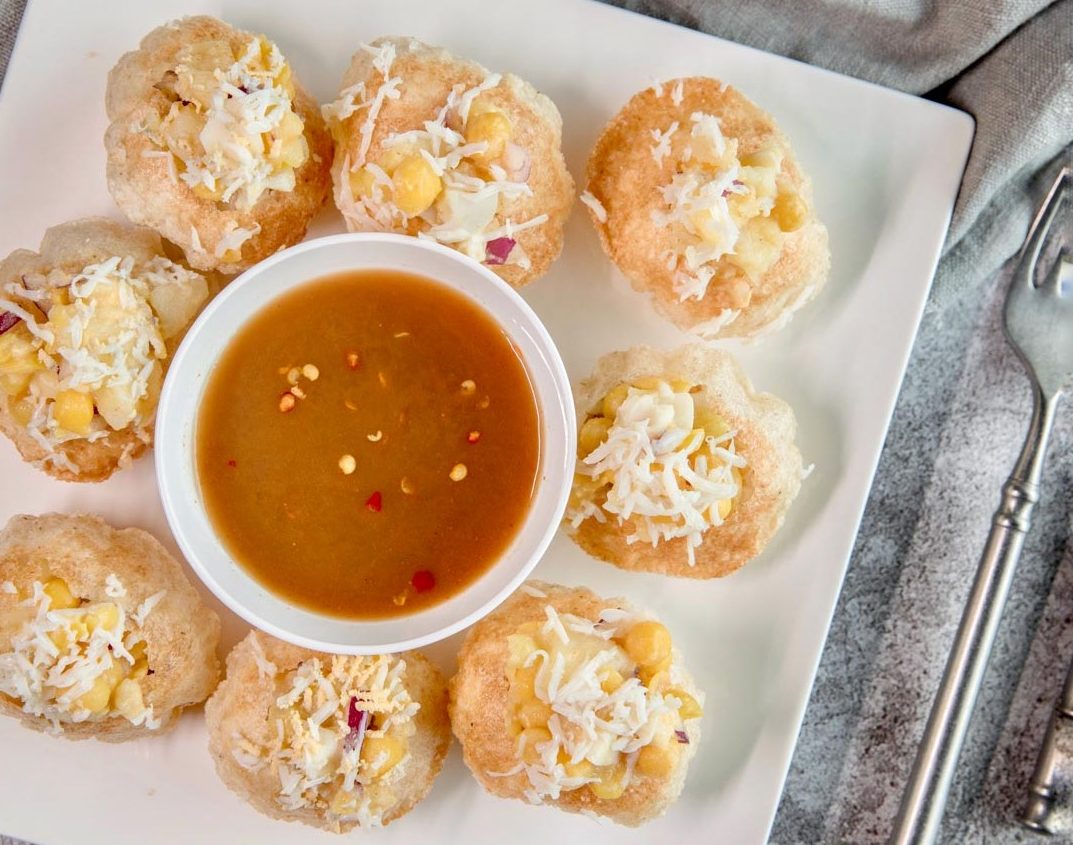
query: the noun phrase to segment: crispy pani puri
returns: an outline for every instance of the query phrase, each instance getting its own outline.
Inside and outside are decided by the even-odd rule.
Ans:
[[[151,229],[97,217],[57,225],[46,231],[38,252],[19,248],[0,263],[0,315],[22,312],[19,321],[0,334],[0,430],[12,440],[22,457],[55,478],[66,481],[99,482],[128,465],[151,445],[157,400],[165,369],[185,330],[218,285],[217,279],[190,271],[169,259],[159,235]],[[94,266],[113,283],[128,289],[134,283],[135,307],[122,304],[128,299],[100,286],[73,301],[71,282]],[[125,350],[129,358],[121,367],[109,347],[113,330],[121,319],[130,341]],[[93,361],[109,363],[115,370],[103,378],[87,369],[98,365]],[[31,332],[27,316],[45,331]],[[79,374],[78,361],[85,360],[86,373]],[[122,262],[132,263],[126,273]]]
[[[148,33],[137,50],[125,54],[109,74],[106,104],[110,125],[106,134],[109,191],[128,219],[150,226],[183,249],[191,266],[233,274],[302,239],[310,221],[322,205],[330,187],[331,140],[314,99],[296,80],[273,43],[205,15],[175,20]],[[249,151],[246,157],[227,153],[237,146]]]
[[[734,88],[710,78],[694,77],[670,81],[637,93],[607,125],[589,157],[585,199],[605,252],[638,291],[649,293],[658,312],[682,328],[706,337],[751,337],[777,330],[825,285],[830,265],[826,228],[816,217],[810,180],[799,165],[788,140],[769,115]]]
[[[178,562],[148,533],[137,528],[115,529],[95,515],[14,516],[0,534],[0,712],[18,718],[25,726],[75,739],[95,738],[113,743],[161,733],[174,726],[182,709],[202,702],[214,688],[220,672],[216,652],[220,634],[220,619],[201,599]],[[62,706],[62,696],[23,669],[34,653],[33,633],[42,634],[58,647],[58,655],[42,659],[38,669],[45,672],[61,654],[75,657],[75,666],[64,673],[74,676],[80,663],[93,662],[85,655],[100,654],[107,665],[69,707]],[[48,597],[49,617],[60,617],[55,623],[41,614],[43,597]],[[31,696],[17,694],[28,688]]]
[[[440,671],[419,652],[374,656],[346,656],[317,653],[252,631],[228,654],[226,677],[206,704],[209,746],[219,776],[226,786],[267,816],[339,832],[385,825],[406,814],[427,795],[443,764],[450,740],[445,683]],[[309,730],[309,723],[318,717],[322,719],[316,737]],[[308,706],[299,690],[310,686],[312,697]]]
[[[542,276],[561,251],[564,225],[574,200],[574,187],[561,150],[562,119],[553,102],[528,83],[511,74],[496,75],[480,65],[414,39],[383,37],[356,52],[343,78],[339,100],[324,109],[335,140],[335,156],[332,170],[336,201],[350,231],[392,231],[437,239],[483,263],[513,286],[520,287]]]
[[[451,725],[462,746],[464,761],[480,784],[493,795],[551,805],[568,812],[594,814],[634,827],[662,815],[681,793],[688,765],[699,743],[702,695],[683,665],[665,626],[629,607],[623,599],[603,599],[589,590],[530,581],[469,631],[458,656],[458,672],[449,684]],[[628,726],[618,739],[629,751],[613,750],[611,733],[589,744],[569,701],[583,701],[576,708],[608,715],[609,696],[633,703],[643,695],[646,704],[631,711],[647,713],[644,726]],[[554,666],[562,653],[565,667],[559,689],[569,686],[572,695],[549,703],[548,675],[532,668],[542,664],[539,657],[526,662],[542,646],[549,651],[543,667]],[[590,679],[582,667],[604,650],[597,676]],[[575,738],[564,742],[552,740],[551,719],[557,720],[555,734]],[[556,631],[562,625],[571,645],[564,646]],[[605,636],[579,633],[602,630]]]
[[[739,464],[730,501],[720,503],[721,521],[711,515],[690,560],[689,539],[685,536],[663,537],[657,542],[627,539],[641,529],[636,515],[622,521],[598,505],[602,517],[578,518],[578,492],[584,492],[585,479],[577,477],[566,521],[567,531],[586,552],[623,569],[694,578],[721,577],[732,573],[760,553],[778,530],[802,483],[802,459],[795,442],[796,422],[791,407],[769,393],[758,393],[732,354],[695,343],[669,352],[643,346],[607,355],[599,360],[592,375],[580,384],[575,401],[579,417],[579,470],[585,465],[585,455],[592,454],[585,430],[588,420],[603,413],[605,399],[617,388],[621,397],[629,386],[655,381],[678,382],[693,400],[696,425],[705,424],[719,429],[713,433],[723,440],[720,448],[734,451]]]

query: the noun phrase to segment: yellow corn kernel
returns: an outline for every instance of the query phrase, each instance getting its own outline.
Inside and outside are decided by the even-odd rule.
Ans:
[[[421,214],[433,204],[442,190],[442,181],[425,158],[419,155],[412,155],[404,160],[395,170],[392,176],[394,188],[394,200],[397,207],[406,215],[412,217]]]
[[[716,507],[720,522],[725,521],[730,514],[733,508],[733,499],[725,499],[717,502]]]
[[[84,436],[89,435],[94,414],[94,406],[92,397],[86,393],[69,389],[60,391],[54,400],[53,411],[53,417],[58,425],[65,430],[78,435]]]
[[[216,200],[218,197],[217,192],[209,188],[204,183],[199,183],[192,188],[193,193],[199,198],[209,200]]]
[[[676,749],[669,746],[660,746],[651,744],[643,747],[639,750],[635,768],[642,775],[661,778],[666,777],[671,774],[677,761]]]
[[[545,727],[552,714],[550,706],[544,702],[534,698],[521,705],[517,711],[517,719],[523,727],[530,728]]]
[[[119,615],[117,606],[113,603],[107,602],[96,606],[91,610],[85,614],[85,618],[88,630],[91,633],[99,627],[108,630],[114,629],[118,623]]]
[[[613,766],[600,770],[600,780],[587,784],[594,797],[605,800],[616,800],[624,793],[626,788],[625,765],[621,762]]]
[[[360,758],[366,767],[376,767],[370,772],[374,776],[382,776],[399,763],[405,754],[405,746],[399,739],[390,735],[365,737],[360,754]],[[386,755],[381,763],[379,759]]]
[[[729,431],[730,427],[724,417],[717,413],[706,408],[699,404],[695,404],[694,417],[694,424],[704,430],[706,436],[719,437]]]
[[[500,158],[511,135],[511,124],[508,118],[501,112],[489,110],[475,115],[470,113],[465,130],[466,143],[484,143],[488,145],[483,152],[471,155],[474,160],[485,162],[491,162]]]
[[[50,599],[50,610],[70,609],[78,606],[79,602],[72,594],[66,582],[62,578],[54,577],[47,580],[43,585],[43,591]]]
[[[678,712],[681,719],[685,720],[699,718],[703,715],[703,710],[697,700],[691,694],[680,688],[675,687],[667,690],[665,695],[678,698],[681,702]]]
[[[644,666],[639,669],[639,678],[643,685],[653,690],[661,690],[667,687],[670,683],[669,676],[669,671],[672,661],[671,656],[669,655],[658,663],[648,666]]]
[[[62,652],[66,651],[69,642],[66,630],[62,628],[59,628],[49,633],[49,638],[57,648]]]
[[[112,693],[112,687],[107,676],[103,674],[95,679],[92,688],[75,699],[72,705],[72,709],[85,709],[96,715],[105,712],[108,708]]]
[[[147,676],[148,672],[147,645],[144,641],[139,641],[132,646],[129,650],[134,662],[129,672],[129,677],[133,679],[138,679]]]
[[[57,287],[49,290],[49,296],[50,300],[53,305],[68,305],[71,303],[69,287]]]
[[[567,762],[564,763],[564,769],[567,776],[573,778],[588,778],[592,776],[594,771],[594,767],[592,763],[585,759],[583,759],[577,763]]]
[[[642,667],[653,667],[659,664],[670,656],[672,642],[670,634],[666,627],[659,622],[646,620],[633,625],[626,634],[622,641],[622,646],[630,657]]]
[[[538,727],[536,728],[527,728],[521,733],[522,751],[522,757],[524,761],[532,763],[538,761],[542,755],[536,746],[548,742],[551,738],[551,733],[545,728]]]
[[[584,457],[590,454],[607,439],[608,433],[613,421],[607,417],[592,417],[584,422],[578,436],[578,457]]]
[[[114,693],[114,709],[127,719],[133,721],[143,713],[145,708],[142,692],[138,683],[134,680],[124,678],[116,687]]]
[[[779,193],[776,199],[772,214],[780,229],[785,232],[791,232],[801,228],[808,219],[808,207],[798,193]]]
[[[630,385],[628,384],[620,384],[613,389],[604,397],[601,410],[603,415],[613,421],[621,404],[626,400]]]
[[[663,692],[670,686],[670,679],[669,670],[671,662],[669,657],[652,669],[641,670],[640,675],[640,679],[644,685],[650,690]]]
[[[620,687],[624,682],[624,678],[621,673],[613,669],[609,669],[603,676],[600,683],[602,691],[608,694],[612,693]]]

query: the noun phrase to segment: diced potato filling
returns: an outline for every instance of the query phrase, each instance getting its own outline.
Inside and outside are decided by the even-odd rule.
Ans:
[[[526,623],[508,639],[509,658],[506,671],[510,689],[510,708],[507,721],[521,764],[536,772],[535,787],[542,777],[567,779],[559,784],[563,790],[588,789],[597,799],[616,800],[630,784],[628,757],[635,755],[634,775],[664,778],[676,767],[682,748],[679,736],[685,721],[701,717],[702,709],[694,696],[670,684],[672,639],[666,627],[654,620],[623,621],[608,639],[583,630],[588,622],[549,611],[570,627],[566,644],[550,624]],[[599,726],[602,720],[613,720],[613,710],[621,706],[612,696],[624,694],[628,678],[634,695],[644,695],[654,716],[652,724],[634,726],[642,740],[623,739],[621,731],[606,733]],[[598,687],[583,706],[592,716],[581,717],[588,725],[596,725],[597,740],[592,741],[588,728],[582,728],[569,700],[553,701],[549,679],[554,667],[560,667],[559,688],[570,683],[575,699],[584,688],[586,665],[597,665]],[[616,738],[624,748],[613,748]],[[555,756],[549,768],[549,755],[553,752]]]
[[[786,234],[800,229],[811,215],[805,200],[789,186],[782,176],[784,154],[776,144],[740,156],[738,139],[724,137],[714,115],[694,114],[690,137],[678,147],[682,152],[675,177],[661,190],[670,212],[656,214],[657,223],[676,223],[683,237],[674,257],[675,287],[682,299],[704,297],[710,279],[728,280],[738,271],[754,282],[771,268],[781,255]],[[740,302],[742,292],[735,290],[735,307],[748,305],[748,295]]]
[[[689,435],[683,439],[679,449],[692,448],[688,462],[691,469],[696,470],[702,460],[710,473],[725,464],[721,454],[734,448],[733,438],[720,443],[718,453],[712,446],[713,439],[724,438],[731,429],[726,420],[716,412],[693,400],[694,392],[701,388],[680,379],[667,380],[657,377],[641,377],[631,382],[619,384],[608,393],[582,423],[578,435],[577,456],[582,463],[575,474],[570,503],[570,511],[582,512],[587,504],[602,506],[616,481],[614,473],[606,471],[597,475],[588,472],[584,462],[606,442],[614,426],[622,422],[617,417],[626,398],[632,394],[658,394],[660,390],[668,389],[683,400],[682,404],[689,407],[672,424],[688,425]],[[715,516],[710,522],[721,525],[734,509],[737,493],[733,497],[720,499],[714,504]],[[742,468],[731,464],[729,472],[739,494],[743,480]],[[653,470],[659,470],[659,464],[653,464]],[[680,479],[681,483],[688,486],[688,482]]]
[[[250,769],[269,764],[278,771],[281,785],[277,800],[281,806],[293,810],[302,807],[316,808],[339,820],[355,820],[362,824],[373,823],[398,801],[392,785],[404,775],[410,739],[417,731],[411,718],[418,708],[398,679],[404,663],[394,656],[360,657],[334,656],[303,661],[297,668],[271,677],[277,696],[267,715],[272,739],[266,746],[238,739],[236,760]]]
[[[71,274],[54,270],[49,277],[24,278],[25,288],[16,288],[11,300],[0,299],[0,313],[15,306],[34,320],[32,329],[25,318],[0,336],[0,391],[8,398],[8,411],[17,423],[30,429],[38,441],[54,445],[74,439],[95,438],[148,421],[154,413],[163,378],[163,362],[167,354],[167,342],[186,328],[208,296],[208,284],[202,276],[161,257],[136,267],[130,258],[114,257]],[[63,278],[63,286],[47,288],[57,271]],[[42,289],[50,296],[41,298]]]
[[[172,154],[177,174],[199,197],[219,202],[237,201],[240,207],[251,207],[265,190],[293,191],[296,183],[295,171],[308,160],[310,152],[301,117],[294,110],[295,91],[289,67],[274,44],[261,36],[250,41],[244,51],[234,52],[228,41],[201,41],[187,46],[180,55],[176,66],[155,87],[172,100],[158,124],[145,128],[149,137]]]
[[[35,619],[27,623],[30,628],[17,635],[13,645],[15,651],[32,649],[42,636],[51,642],[50,663],[41,662],[44,654],[24,655],[41,674],[40,678],[12,675],[0,670],[0,691],[22,700],[25,710],[56,721],[78,721],[120,716],[136,724],[146,723],[151,717],[151,710],[146,706],[139,682],[149,671],[146,643],[125,629],[121,608],[112,600],[92,604],[75,596],[66,581],[52,576],[41,584]]]

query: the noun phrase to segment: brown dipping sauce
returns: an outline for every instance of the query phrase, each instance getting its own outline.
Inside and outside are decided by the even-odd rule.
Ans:
[[[399,271],[351,271],[312,281],[270,302],[239,330],[210,374],[198,417],[196,455],[199,484],[209,518],[230,554],[259,582],[288,601],[314,611],[344,618],[377,619],[400,616],[434,605],[460,592],[491,567],[512,541],[527,515],[539,469],[539,425],[534,393],[520,356],[498,324],[470,299],[434,281]]]

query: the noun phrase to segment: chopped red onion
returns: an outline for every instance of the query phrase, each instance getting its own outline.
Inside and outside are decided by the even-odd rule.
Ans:
[[[357,708],[357,698],[352,696],[349,703],[347,723],[350,730],[344,740],[344,751],[356,751],[359,756],[369,721],[369,712]]]
[[[0,312],[0,335],[2,335],[17,325],[21,320],[21,318],[11,312],[6,311],[4,312]]]
[[[675,730],[675,736],[677,740],[680,744],[689,744],[689,738],[687,733],[683,730]]]
[[[500,237],[488,241],[486,244],[486,258],[484,263],[490,265],[504,265],[517,242],[513,238],[505,237]]]
[[[531,172],[531,158],[525,149],[509,141],[504,150],[503,163],[509,179],[515,182],[527,182]]]

